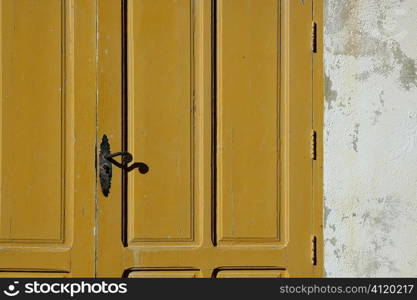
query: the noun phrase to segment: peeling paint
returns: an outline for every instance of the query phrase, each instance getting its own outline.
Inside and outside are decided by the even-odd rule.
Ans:
[[[410,90],[411,86],[417,87],[417,74],[416,61],[406,56],[404,52],[400,49],[399,45],[396,45],[396,48],[394,50],[394,55],[397,62],[400,66],[400,75],[399,79],[401,84],[406,90]]]
[[[337,97],[337,93],[332,87],[332,82],[329,76],[325,75],[325,99],[328,107],[326,108],[329,110],[333,109],[332,103],[335,102],[336,102]]]
[[[383,98],[384,94],[384,91],[381,91],[378,97],[379,101],[378,100],[377,106],[378,106],[374,111],[373,125],[376,125],[378,122],[383,113],[384,105],[385,107],[385,102]]]
[[[358,152],[359,133],[360,124],[355,124],[354,127],[352,135],[351,133],[352,141],[352,147],[355,152]]]
[[[324,223],[326,226],[328,218],[328,217],[331,211],[331,209],[326,206],[324,206]]]
[[[417,31],[415,26],[417,17],[417,0],[359,0],[351,1],[325,0],[325,117],[324,140],[325,144],[324,179],[325,208],[324,213],[325,241],[325,275],[331,277],[417,277],[417,173],[414,168],[417,164],[417,50]]]
[[[337,241],[337,239],[333,237],[333,238],[328,241],[334,246],[336,245]]]

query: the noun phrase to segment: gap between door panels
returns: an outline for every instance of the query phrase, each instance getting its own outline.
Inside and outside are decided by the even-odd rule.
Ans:
[[[211,213],[211,228],[212,226],[211,234],[213,246],[217,246],[217,70],[217,6],[217,0],[211,0],[211,71],[211,144]]]

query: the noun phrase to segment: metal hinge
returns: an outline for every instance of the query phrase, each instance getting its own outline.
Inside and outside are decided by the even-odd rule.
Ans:
[[[315,235],[312,239],[312,263],[313,265],[317,265],[317,238]]]
[[[312,27],[312,51],[313,53],[317,53],[317,23],[313,22]]]
[[[316,160],[317,158],[317,132],[313,130],[312,129],[311,136],[311,158],[312,160]]]

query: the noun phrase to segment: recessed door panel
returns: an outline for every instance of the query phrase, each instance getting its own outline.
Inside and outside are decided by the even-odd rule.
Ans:
[[[9,272],[1,272],[0,274],[0,278],[65,278],[69,277],[68,274],[62,273],[52,273],[35,272],[31,273],[25,272],[15,272],[17,273]]]
[[[193,46],[192,0],[142,0],[129,2],[128,22],[128,81],[129,85],[128,102],[128,124],[127,131],[129,148],[135,157],[144,161],[151,167],[146,177],[134,171],[129,178],[128,211],[129,244],[148,242],[188,242],[194,240],[194,221],[193,174],[194,144],[193,91]]]
[[[280,191],[279,186],[281,162],[280,157],[281,140],[280,135],[281,110],[280,103],[280,62],[281,58],[280,47],[280,18],[279,1],[273,0],[234,1],[220,0],[218,4],[218,22],[217,39],[218,43],[217,78],[218,95],[217,104],[217,165],[218,237],[219,243],[271,243],[279,241],[280,219]]]
[[[44,274],[83,274],[87,276],[92,273],[92,237],[93,205],[94,189],[94,161],[86,161],[85,152],[91,157],[95,136],[94,122],[89,121],[94,113],[95,93],[93,56],[95,52],[94,35],[94,7],[93,3],[75,4],[76,0],[18,0],[3,0],[0,4],[0,159],[0,271],[20,271],[22,275],[42,270]],[[85,242],[83,259],[79,260],[77,249],[79,242]],[[75,24],[84,28],[82,34]],[[82,195],[83,199],[77,197],[76,191]],[[78,14],[82,9],[85,14]]]
[[[199,274],[198,275],[199,272],[195,270],[151,270],[149,271],[136,271],[129,273],[128,278],[197,278]]]
[[[66,138],[66,129],[74,116],[70,109],[73,99],[67,96],[73,93],[67,90],[64,81],[66,74],[65,64],[66,60],[65,49],[66,44],[63,2],[59,0],[45,1],[6,1],[1,2],[2,19],[1,30],[2,41],[1,50],[1,95],[2,99],[1,106],[1,216],[0,241],[4,243],[20,242],[31,243],[62,243],[64,239],[65,217],[70,199],[65,199],[65,181],[71,180],[64,171],[72,166],[65,163],[66,159],[65,155],[72,150],[68,145]]]
[[[282,270],[221,270],[216,273],[216,278],[283,278],[288,277],[286,271]]]

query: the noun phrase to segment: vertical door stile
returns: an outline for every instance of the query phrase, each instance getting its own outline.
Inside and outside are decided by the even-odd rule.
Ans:
[[[323,0],[313,0],[313,20],[316,24],[316,53],[314,53],[312,60],[313,94],[312,93],[313,105],[313,129],[317,132],[316,141],[316,159],[313,164],[313,192],[312,190],[314,205],[314,225],[313,227],[316,238],[316,259],[315,276],[319,277],[323,276],[324,270],[324,265],[323,260],[324,256],[323,251],[323,220],[322,216],[323,208],[323,157],[324,153],[323,144],[323,97],[324,82],[323,59],[323,10]]]

